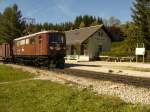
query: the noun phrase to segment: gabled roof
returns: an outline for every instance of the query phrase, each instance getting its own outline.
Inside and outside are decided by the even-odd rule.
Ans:
[[[67,31],[65,31],[66,37],[66,41],[67,45],[80,44],[82,43],[91,36],[95,33],[100,29],[103,28],[103,25],[97,25],[95,26],[87,27],[73,30]]]

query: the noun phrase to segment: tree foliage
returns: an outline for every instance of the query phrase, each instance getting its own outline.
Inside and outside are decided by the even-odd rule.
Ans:
[[[114,54],[114,52],[118,52],[116,53],[121,54],[122,51],[124,55],[125,54],[135,55],[135,50],[137,42],[138,43],[145,43],[146,49],[146,50],[150,50],[150,0],[135,0],[135,2],[133,4],[132,13],[133,11],[132,19],[133,17],[133,22],[129,22],[123,25],[121,25],[121,29],[123,33],[123,36],[126,37],[124,41],[120,44],[116,43],[114,43],[119,45],[114,47],[112,47],[110,54]],[[148,55],[147,56],[148,58]]]
[[[112,16],[107,19],[103,19],[104,26],[105,26],[111,36],[112,36],[114,42],[115,41],[120,41],[124,40],[123,33],[121,29],[121,21],[117,18],[113,16]]]
[[[81,28],[85,27],[85,23],[83,21],[81,22],[79,27]]]
[[[143,42],[144,42],[146,46],[147,50],[150,50],[150,0],[135,0],[134,4],[133,2],[134,7],[132,9],[133,13],[132,17],[134,22],[138,29],[140,33],[136,36],[139,36],[136,38],[144,38],[139,40],[144,40],[140,42],[142,43]]]
[[[126,37],[125,42],[128,53],[134,54],[136,46],[137,46],[137,43],[143,42],[143,38],[141,38],[142,35],[140,30],[138,28],[135,23],[127,23],[125,28],[124,29],[124,34],[127,38]]]
[[[88,27],[90,26],[103,24],[102,18],[98,17],[97,18],[94,16],[84,15],[86,16],[77,16],[73,22],[66,22],[58,24],[48,23],[47,22],[42,24],[38,24],[34,25],[36,26],[37,33],[38,31],[47,30],[53,30],[64,31],[76,29],[84,27]]]
[[[99,25],[103,24],[103,20],[102,18],[88,15],[81,16],[77,16],[73,22],[69,22],[57,23],[55,24],[46,22],[44,23],[36,23],[38,24],[29,23],[22,17],[21,12],[18,8],[17,5],[12,5],[14,6],[7,7],[2,14],[0,12],[0,41],[10,41],[15,38],[25,35],[31,34],[37,32],[45,30],[53,30],[64,31],[76,29],[84,27],[88,27],[92,26]],[[110,28],[111,29],[109,33],[111,33],[113,36],[118,38],[119,26],[118,29],[113,27],[114,28]],[[115,30],[115,33],[112,32]],[[107,29],[109,30],[109,28]]]
[[[19,11],[17,6],[16,4],[11,7],[7,7],[1,15],[0,18],[0,36],[1,40],[6,41],[7,41],[7,42],[12,40],[13,39],[23,35],[23,31],[25,27],[23,26],[25,25],[23,20],[22,22],[22,17],[20,9]]]
[[[113,16],[112,16],[107,19],[102,20],[104,21],[104,25],[108,27],[115,26],[120,26],[121,22],[119,19]]]

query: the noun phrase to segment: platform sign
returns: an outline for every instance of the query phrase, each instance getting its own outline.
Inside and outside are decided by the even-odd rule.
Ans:
[[[143,64],[145,61],[145,47],[144,43],[137,43],[137,47],[135,51],[136,58],[136,62],[138,62],[138,56],[143,56]]]
[[[145,48],[136,48],[136,50],[135,54],[138,55],[145,55]]]

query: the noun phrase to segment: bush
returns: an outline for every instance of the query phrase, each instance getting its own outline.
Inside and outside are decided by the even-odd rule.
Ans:
[[[104,52],[100,55],[104,55],[107,56],[105,55],[110,56],[118,56],[116,57],[121,56],[133,56],[134,54],[134,52],[129,51],[127,45],[125,41],[120,41],[122,42],[114,42],[112,43],[112,47],[110,51],[108,52]]]

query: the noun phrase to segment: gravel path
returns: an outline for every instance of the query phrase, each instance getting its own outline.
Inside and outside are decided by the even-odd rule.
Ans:
[[[13,65],[12,65],[11,64],[7,66],[11,66],[15,68],[17,68],[21,69],[25,71],[28,71],[32,73],[36,74],[36,78],[33,79],[36,80],[49,80],[60,83],[65,84],[73,85],[77,85],[80,87],[86,88],[90,88],[94,91],[99,94],[110,95],[116,96],[121,98],[123,100],[127,102],[136,103],[146,104],[150,104],[150,88],[139,87],[122,83],[115,82],[111,81],[103,80],[98,80],[91,78],[93,79],[86,77],[81,77],[67,74],[61,73],[63,72],[58,73],[51,71],[46,70],[42,70],[38,68],[26,67],[25,66]]]

